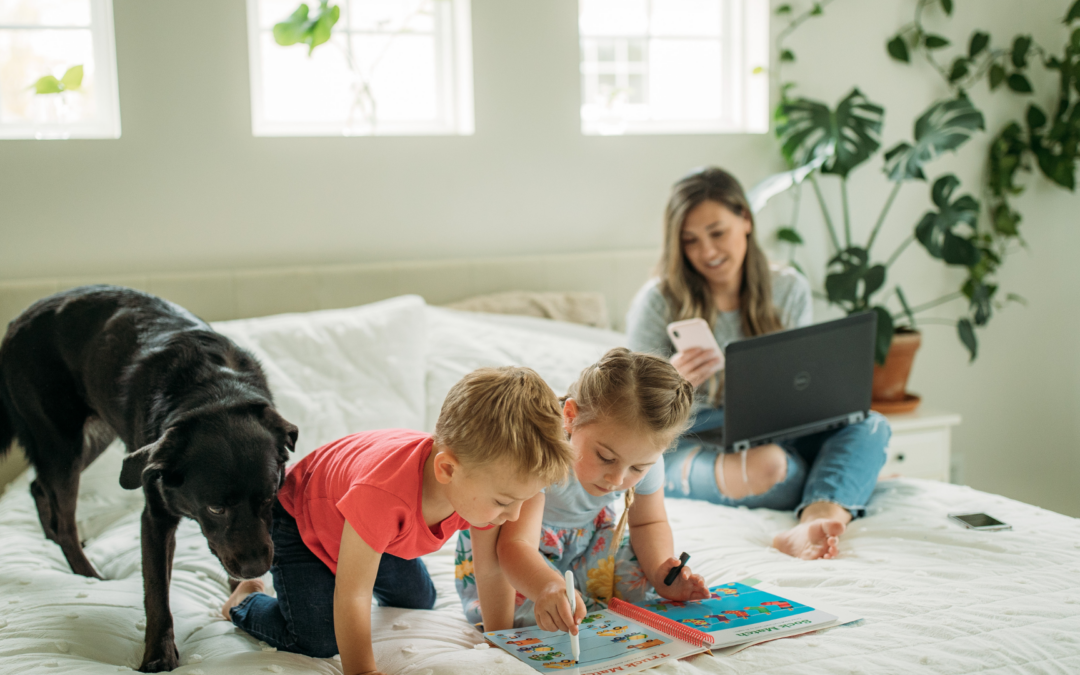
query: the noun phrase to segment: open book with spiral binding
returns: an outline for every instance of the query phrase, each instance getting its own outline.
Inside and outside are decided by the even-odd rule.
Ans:
[[[733,583],[710,588],[710,599],[689,602],[659,601],[635,605],[613,598],[606,610],[588,614],[579,626],[580,659],[574,661],[568,633],[544,631],[536,627],[484,633],[486,638],[540,672],[562,671],[572,675],[627,674],[711,650],[791,636],[835,625],[838,616],[740,583]]]

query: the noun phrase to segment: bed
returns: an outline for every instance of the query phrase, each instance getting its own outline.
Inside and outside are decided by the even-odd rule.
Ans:
[[[693,552],[693,567],[711,584],[753,576],[804,596],[858,612],[863,622],[757,646],[730,657],[700,656],[656,669],[665,673],[1080,673],[1080,521],[967,487],[901,478],[879,483],[866,518],[853,523],[836,560],[798,561],[768,548],[773,534],[794,522],[788,513],[725,508],[686,500],[668,500],[678,550]],[[390,426],[431,430],[445,392],[462,374],[483,365],[527,364],[561,393],[580,369],[623,340],[620,333],[540,319],[476,314],[429,306],[419,296],[405,296],[358,307],[221,322],[215,326],[261,358],[283,414],[302,428],[297,456],[348,432]],[[139,544],[140,491],[122,491],[117,480],[123,450],[116,444],[83,474],[77,518],[88,556],[106,579],[100,581],[72,575],[59,548],[43,537],[24,473],[0,496],[0,673],[105,673],[131,670],[140,664],[144,623]],[[176,672],[186,675],[340,673],[340,663],[274,651],[222,620],[217,611],[228,593],[226,576],[193,523],[185,520],[178,533],[171,592],[181,666]],[[373,640],[379,664],[386,673],[418,675],[528,673],[532,670],[486,644],[462,616],[455,593],[452,543],[425,559],[440,594],[433,612],[375,608]],[[1015,526],[1011,532],[977,533],[948,523],[945,513],[964,509],[988,511]]]

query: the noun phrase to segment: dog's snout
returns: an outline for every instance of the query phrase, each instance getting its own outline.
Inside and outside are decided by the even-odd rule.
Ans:
[[[272,563],[272,549],[264,549],[262,550],[243,552],[222,561],[230,575],[239,579],[253,579],[263,576],[269,570]]]

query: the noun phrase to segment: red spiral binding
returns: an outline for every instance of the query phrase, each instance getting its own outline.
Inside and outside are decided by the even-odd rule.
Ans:
[[[607,608],[614,612],[688,643],[700,647],[707,647],[712,645],[715,640],[710,634],[672,620],[645,609],[612,597]]]

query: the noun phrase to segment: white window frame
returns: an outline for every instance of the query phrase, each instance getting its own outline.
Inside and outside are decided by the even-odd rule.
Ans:
[[[382,136],[418,135],[470,135],[474,134],[473,77],[470,0],[439,0],[435,2],[435,42],[441,68],[437,71],[438,104],[441,115],[436,121],[379,121],[372,130],[357,130],[346,128],[340,121],[282,122],[266,120],[263,111],[262,65],[260,46],[261,34],[271,29],[260,28],[259,0],[247,0],[247,9],[251,97],[252,135],[257,137]],[[366,32],[336,25],[332,33],[361,34]],[[302,44],[280,49],[307,49]],[[317,4],[317,0],[297,0],[295,5],[305,2]],[[334,4],[346,4],[353,0],[335,0]]]
[[[602,120],[602,108],[591,102],[587,95],[593,87],[586,79],[597,74],[591,57],[596,49],[588,42],[605,41],[643,41],[644,86],[647,98],[649,89],[649,41],[653,36],[650,31],[640,35],[586,35],[579,32],[581,95],[581,131],[583,135],[626,135],[768,133],[770,116],[769,87],[768,75],[770,40],[769,24],[770,8],[768,0],[717,0],[721,5],[721,33],[719,39],[721,49],[722,81],[714,84],[728,93],[722,99],[722,111],[719,118],[669,120],[661,119],[633,119],[633,114],[624,117],[614,130],[611,120]],[[624,108],[634,113],[648,110],[648,104],[636,104],[623,103]],[[711,41],[716,38],[697,36],[686,36],[681,39]],[[667,39],[680,39],[677,35],[664,34],[656,37]]]
[[[92,34],[97,120],[61,124],[45,124],[30,122],[0,123],[0,139],[31,139],[46,140],[69,139],[115,139],[121,137],[121,130],[112,0],[90,0],[91,14],[90,30]],[[86,26],[22,25],[0,24],[0,29],[11,30],[87,30]]]

